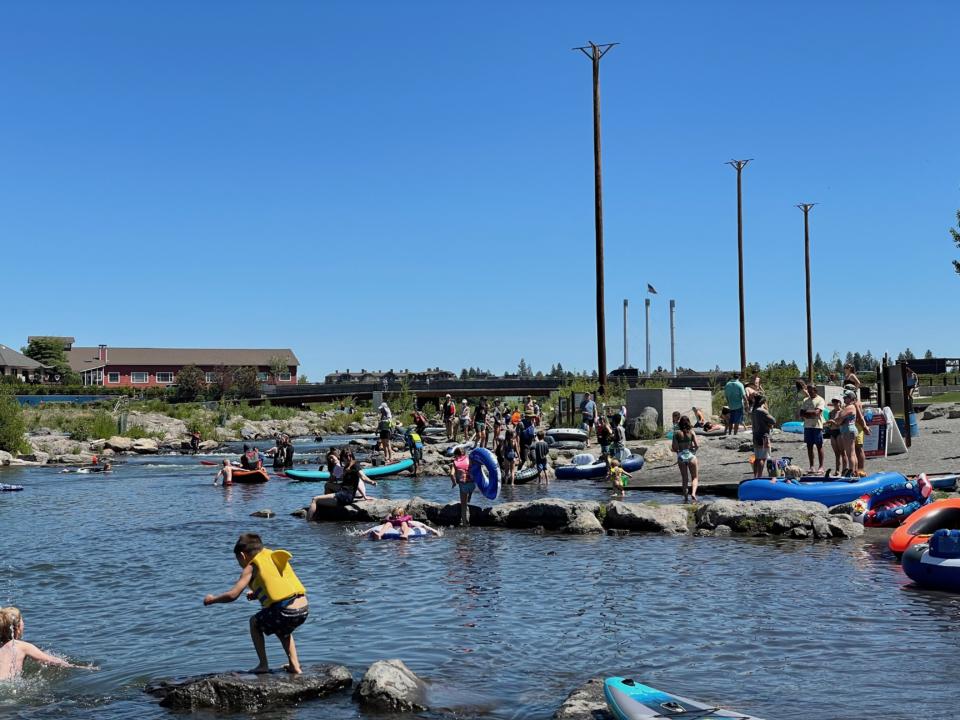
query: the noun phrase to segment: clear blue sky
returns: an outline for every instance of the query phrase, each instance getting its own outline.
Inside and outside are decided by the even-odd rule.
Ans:
[[[755,158],[744,172],[748,358],[752,361],[805,358],[802,201],[819,202],[811,213],[815,348],[828,358],[836,350],[915,350],[959,357],[960,284],[948,231],[960,202],[960,96],[957,92],[957,2],[814,2],[795,8],[768,2],[169,2],[152,5],[117,1],[9,3],[0,12],[0,223],[5,257],[0,342],[17,347],[31,334],[73,334],[81,344],[125,346],[290,346],[313,379],[335,369],[474,366],[513,371],[522,355],[535,369],[596,367],[590,64],[571,48],[589,41],[623,43],[604,58],[602,72],[609,368],[621,364],[621,299],[631,299],[631,364],[643,365],[643,300],[647,281],[657,286],[652,334],[654,364],[669,365],[667,299],[678,302],[678,364],[703,368],[738,364],[735,172],[722,163],[733,157]]]

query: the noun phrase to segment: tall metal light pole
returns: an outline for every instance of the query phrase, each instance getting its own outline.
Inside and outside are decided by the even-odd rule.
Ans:
[[[590,41],[587,46],[575,48],[592,60],[593,91],[593,125],[595,184],[595,228],[596,250],[596,304],[599,393],[604,395],[607,380],[606,365],[604,296],[603,224],[602,203],[601,147],[600,138],[600,99],[599,76],[600,59],[617,43],[597,45]]]
[[[651,358],[650,335],[650,312],[651,302],[649,298],[645,298],[645,302],[646,322],[645,320],[646,334],[646,358],[646,376],[651,377]]]
[[[802,203],[795,206],[804,213],[805,262],[806,276],[806,309],[807,331],[807,354],[808,364],[807,368],[808,382],[812,384],[814,380],[812,333],[811,300],[810,277],[810,254],[809,231],[809,212],[816,203]]]
[[[676,378],[675,349],[675,309],[676,305],[675,300],[670,299],[669,304],[670,330],[671,365],[671,375]]]
[[[624,370],[628,367],[628,323],[627,318],[628,304],[628,300],[624,298],[623,303],[623,352],[624,354],[623,365]]]
[[[741,377],[745,377],[746,369],[745,318],[744,305],[743,247],[742,189],[741,175],[743,168],[753,159],[731,160],[725,163],[734,167],[737,173],[737,212],[738,234],[738,260],[739,282],[739,316],[740,338],[740,365]]]

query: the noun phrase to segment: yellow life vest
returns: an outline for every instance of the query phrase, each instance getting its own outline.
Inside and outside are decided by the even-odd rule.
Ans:
[[[264,548],[250,561],[256,570],[249,586],[255,597],[264,607],[268,607],[274,603],[299,595],[306,595],[306,590],[289,564],[291,554],[284,550],[272,550]]]

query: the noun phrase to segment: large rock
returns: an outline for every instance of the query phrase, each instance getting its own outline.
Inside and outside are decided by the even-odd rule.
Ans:
[[[426,710],[426,686],[400,659],[376,661],[368,669],[354,692],[354,698],[361,706],[387,712],[410,712]]]
[[[614,720],[614,716],[609,710],[603,693],[603,678],[594,678],[572,692],[568,696],[553,716],[553,720]]]
[[[318,506],[314,517],[309,519],[316,521],[344,521],[367,522],[379,522],[385,520],[389,515],[392,509],[403,502],[396,500],[372,499],[345,506]],[[318,490],[322,490],[318,483]]]
[[[202,441],[199,445],[198,451],[204,453],[212,452],[217,449],[220,445],[219,441],[213,440],[205,440],[207,441]]]
[[[643,437],[655,437],[659,428],[659,413],[655,408],[647,406],[643,408],[636,418],[640,421],[640,430]]]
[[[647,446],[643,452],[644,458],[647,463],[664,461],[668,460],[675,461],[675,457],[671,448],[672,440],[659,440]]]
[[[0,466],[9,466],[13,458],[11,454],[8,452],[0,450]]]
[[[947,414],[948,419],[960,419],[960,409],[953,409],[949,411],[948,416]]]
[[[945,407],[932,405],[926,409],[921,418],[923,421],[931,420],[944,417],[947,413],[947,409]]]
[[[174,681],[164,681],[146,686],[145,692],[160,698],[160,706],[180,710],[212,710],[236,712],[253,712],[301,703],[306,700],[316,699],[350,687],[352,683],[352,675],[345,666],[324,664],[307,667],[299,676],[280,671],[257,675],[233,672],[191,677]]]
[[[38,450],[34,450],[33,452],[19,455],[19,459],[29,462],[35,462],[39,464],[46,464],[50,458],[50,454],[46,452]]]
[[[572,501],[553,498],[546,498],[529,502],[511,502],[498,504],[490,509],[490,519],[493,525],[512,528],[527,528],[542,527],[549,530],[560,530],[583,534],[587,532],[603,533],[603,529],[599,521],[594,525],[585,515],[593,515],[595,520],[599,509],[599,503],[591,501]]]
[[[133,451],[138,454],[155,454],[159,452],[158,442],[151,438],[141,438],[135,440],[132,446]]]
[[[686,510],[676,505],[655,506],[651,505],[613,501],[607,507],[603,525],[608,528],[647,532],[654,532],[666,534],[678,534],[688,532],[688,516]]]
[[[842,515],[832,516],[823,504],[792,499],[752,502],[727,500],[721,499],[712,503],[701,505],[696,512],[697,528],[712,529],[722,525],[730,527],[733,532],[754,535],[776,534],[791,537],[804,537],[811,535],[818,539],[833,537],[855,537],[863,533],[863,528]],[[810,532],[805,534],[792,532],[796,527]]]
[[[137,427],[152,435],[159,435],[164,440],[182,439],[189,434],[185,421],[159,413],[131,411],[127,412],[127,428]]]
[[[118,452],[128,452],[133,449],[134,441],[130,438],[119,436],[114,436],[106,440],[105,447]]]

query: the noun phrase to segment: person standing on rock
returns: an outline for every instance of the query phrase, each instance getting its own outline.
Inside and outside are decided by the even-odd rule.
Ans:
[[[538,485],[542,483],[549,485],[548,461],[550,448],[545,439],[545,433],[542,429],[537,431],[537,440],[532,447],[533,457],[538,475]]]
[[[860,392],[861,382],[856,374],[854,366],[851,364],[847,364],[843,366],[844,374],[844,379],[843,384],[845,389],[848,389],[848,386],[852,386],[852,388],[855,392],[858,399]]]
[[[799,414],[804,423],[804,440],[807,450],[809,465],[808,474],[822,474],[824,470],[823,429],[823,413],[825,406],[823,398],[819,396],[815,385],[807,384],[806,389],[808,396],[803,402],[800,408]],[[818,470],[814,470],[814,446],[817,450]]]
[[[442,408],[442,418],[444,422],[448,442],[453,442],[455,439],[456,405],[452,399],[451,394],[446,394]]]
[[[512,424],[508,424],[505,429],[504,438],[502,446],[502,465],[504,484],[515,485],[515,480],[516,462],[520,452],[520,448],[517,438],[517,434]]]
[[[425,433],[426,429],[428,426],[428,420],[422,411],[415,408],[412,416],[412,420],[418,434],[422,437]]]
[[[698,441],[688,416],[682,415],[679,421],[677,430],[674,434],[672,440],[672,451],[676,453],[682,481],[682,488],[685,504],[691,500],[697,503],[698,475],[699,468],[696,453],[698,446]],[[690,486],[690,492],[688,496],[688,482]]]
[[[380,418],[378,423],[379,443],[384,455],[386,464],[392,462],[392,450],[390,441],[393,429],[392,414],[387,404],[384,401],[379,407]]]
[[[745,408],[753,408],[752,397],[753,395],[758,394],[765,395],[764,389],[762,387],[760,375],[755,373],[750,383],[745,386]]]
[[[458,488],[461,510],[461,526],[469,526],[469,502],[476,487],[470,476],[470,461],[462,447],[457,447],[454,451],[454,459],[450,471],[452,486]]]
[[[463,399],[459,419],[459,428],[463,435],[463,439],[464,443],[468,442],[471,425],[471,410],[467,399]]]
[[[419,472],[419,466],[422,461],[423,455],[423,445],[421,436],[414,427],[409,427],[404,436],[405,443],[409,451],[413,462],[412,474],[415,478]]]
[[[738,372],[731,380],[727,382],[724,388],[725,399],[730,412],[728,419],[726,430],[726,435],[737,435],[743,422],[744,404],[746,400],[746,391],[740,379],[740,375]]]
[[[754,393],[751,398],[752,405],[751,418],[754,452],[754,460],[753,464],[754,478],[759,478],[763,476],[767,461],[771,456],[771,430],[776,425],[776,420],[765,407],[765,396],[760,393]]]
[[[622,461],[626,458],[627,452],[625,447],[626,435],[624,425],[619,415],[614,415],[611,425],[611,430],[612,436],[609,451],[610,456]]]
[[[589,445],[590,431],[595,424],[597,409],[596,404],[591,393],[587,393],[580,405],[581,417],[581,428],[586,431],[587,435],[586,441]]]
[[[831,401],[831,408],[824,432],[824,438],[829,437],[834,455],[835,459],[835,465],[834,474],[838,476],[846,469],[845,464],[842,468],[842,463],[844,456],[837,421],[841,408],[841,402],[839,398],[833,398]]]
[[[478,404],[474,417],[474,441],[475,447],[486,447],[487,437],[487,404],[485,399],[481,399]]]

